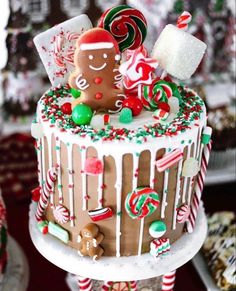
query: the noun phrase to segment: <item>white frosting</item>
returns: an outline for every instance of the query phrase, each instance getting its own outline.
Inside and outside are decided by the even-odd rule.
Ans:
[[[57,137],[56,139],[56,162],[58,166],[58,178],[57,176],[58,182],[58,187],[59,203],[62,204],[63,202],[63,193],[62,188],[61,171],[61,160],[60,149],[61,151],[60,145],[61,147],[60,141]]]
[[[69,189],[69,200],[70,210],[71,222],[71,226],[74,226],[74,190],[73,172],[73,157],[72,152],[73,146],[72,144],[68,144],[67,146],[68,162],[68,171]]]

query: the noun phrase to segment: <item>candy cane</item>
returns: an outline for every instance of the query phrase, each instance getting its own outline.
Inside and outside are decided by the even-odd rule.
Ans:
[[[175,283],[176,274],[176,270],[175,270],[171,272],[164,275],[163,274],[162,281],[162,291],[173,291],[173,290]]]
[[[63,43],[63,38],[59,35],[58,34],[55,38],[54,48],[54,52],[57,53],[59,53],[61,51]]]
[[[71,32],[67,32],[66,35],[66,39],[70,41],[72,40],[76,40],[79,36],[79,34],[77,33]]]
[[[93,289],[93,287],[92,280],[88,278],[85,278],[78,276],[78,284],[79,290],[88,291],[92,291]]]
[[[178,17],[177,22],[177,27],[182,30],[186,31],[188,29],[188,25],[191,21],[192,20],[192,16],[189,12],[185,11]]]
[[[41,221],[43,217],[44,212],[48,204],[49,197],[51,192],[53,191],[53,187],[55,182],[57,178],[57,172],[58,172],[57,168],[53,167],[49,169],[47,173],[47,177],[44,185],[42,191],[37,207],[36,215],[35,216],[37,220],[37,221]]]
[[[210,142],[204,146],[201,164],[201,168],[197,177],[196,185],[192,203],[190,211],[190,214],[186,225],[188,233],[192,233],[194,229],[198,210],[199,208],[200,201],[204,185],[207,167],[209,161],[210,153],[212,145],[212,142]]]
[[[172,166],[182,159],[183,157],[183,153],[181,149],[175,149],[175,150],[169,153],[164,155],[161,159],[157,160],[155,164],[156,166],[158,171],[161,172],[165,171],[168,168]]]

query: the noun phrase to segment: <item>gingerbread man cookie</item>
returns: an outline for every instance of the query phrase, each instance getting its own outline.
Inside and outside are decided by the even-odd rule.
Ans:
[[[99,227],[95,224],[93,223],[89,223],[81,230],[80,234],[77,239],[78,243],[78,251],[79,255],[84,256],[88,256],[93,258],[93,260],[99,260],[104,252],[104,251],[100,244],[104,238],[104,234],[100,233]]]
[[[76,47],[74,59],[74,64],[76,69],[71,75],[69,79],[69,84],[71,87],[82,91],[81,97],[75,100],[79,103],[84,103],[90,106],[93,110],[100,111],[104,111],[112,113],[118,112],[121,108],[122,102],[124,98],[123,92],[119,85],[122,77],[118,70],[120,57],[118,43],[109,32],[100,28],[94,28],[89,30],[80,36],[76,44]]]

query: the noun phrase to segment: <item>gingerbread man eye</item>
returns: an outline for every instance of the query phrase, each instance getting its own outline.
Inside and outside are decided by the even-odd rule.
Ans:
[[[107,59],[105,58],[107,58],[107,54],[105,52],[103,55],[103,58]]]
[[[89,59],[92,60],[94,58],[93,55],[89,55]]]

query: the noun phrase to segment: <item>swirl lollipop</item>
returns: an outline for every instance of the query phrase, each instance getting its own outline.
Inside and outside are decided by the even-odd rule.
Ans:
[[[103,13],[98,23],[98,27],[104,28],[110,32],[117,41],[119,45],[120,51],[122,52],[128,49],[133,50],[141,46],[144,41],[146,37],[147,31],[147,23],[145,18],[143,14],[138,10],[126,5],[120,5],[109,9]]]
[[[141,187],[137,188],[128,194],[126,198],[125,205],[126,210],[129,216],[134,219],[141,219],[152,214],[157,208],[159,204],[159,196],[156,191],[150,188],[146,187]]]

